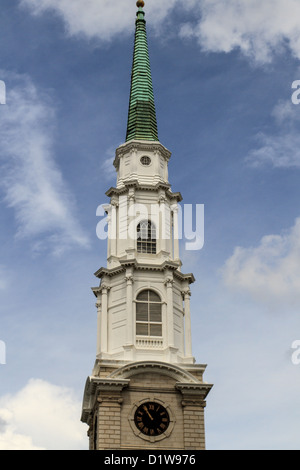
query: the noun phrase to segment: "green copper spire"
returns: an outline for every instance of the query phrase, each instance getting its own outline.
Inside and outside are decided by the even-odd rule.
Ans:
[[[145,14],[143,10],[144,4],[143,0],[137,0],[138,11],[137,14],[135,38],[134,53],[131,80],[131,86],[129,108],[127,129],[126,142],[133,139],[138,140],[158,141],[157,123],[156,116],[152,81],[148,48],[146,28],[146,22],[144,18]]]

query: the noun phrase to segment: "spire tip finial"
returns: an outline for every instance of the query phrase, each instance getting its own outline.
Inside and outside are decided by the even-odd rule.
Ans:
[[[145,2],[142,0],[138,0],[136,4],[139,9],[139,7],[143,8],[145,6]]]

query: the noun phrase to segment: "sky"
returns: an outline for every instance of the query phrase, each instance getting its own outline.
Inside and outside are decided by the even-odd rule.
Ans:
[[[173,153],[168,171],[173,192],[180,191],[186,204],[205,204],[205,245],[200,251],[186,251],[184,242],[180,247],[184,273],[193,272],[197,282],[192,287],[193,352],[198,363],[207,364],[205,381],[215,384],[207,399],[206,418],[207,450],[299,449],[300,395],[300,272],[300,139],[299,135],[300,115],[296,81],[300,80],[300,4],[298,0],[170,0],[166,2],[147,0],[145,10],[160,142]],[[116,183],[113,162],[115,149],[125,141],[136,8],[134,0],[115,1],[99,0],[2,0],[0,15],[0,80],[6,84],[6,103],[0,106],[0,450],[84,450],[88,448],[87,427],[80,422],[81,404],[86,377],[91,374],[96,354],[96,314],[95,301],[91,288],[98,285],[93,273],[106,264],[106,242],[96,238],[97,207],[108,202],[105,192]]]

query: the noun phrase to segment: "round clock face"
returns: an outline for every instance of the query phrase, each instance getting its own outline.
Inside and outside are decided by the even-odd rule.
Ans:
[[[168,428],[170,424],[170,417],[166,409],[161,405],[157,403],[153,402],[146,402],[139,406],[135,412],[134,421],[136,426],[144,435],[149,436],[158,436],[164,433]]]

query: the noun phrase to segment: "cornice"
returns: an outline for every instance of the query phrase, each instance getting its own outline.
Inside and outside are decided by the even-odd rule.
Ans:
[[[184,397],[188,399],[197,396],[202,400],[205,400],[210,391],[213,387],[213,385],[212,384],[202,383],[198,384],[194,383],[177,383],[176,385],[176,389],[180,391],[183,395]],[[188,404],[193,404],[193,402],[191,403],[185,403]]]
[[[124,267],[123,266],[120,266],[110,269],[102,267],[94,273],[95,277],[101,279],[106,275],[110,277],[111,277],[124,271]]]
[[[134,188],[136,192],[140,190],[147,191],[153,191],[157,192],[161,189],[165,191],[167,196],[171,199],[175,200],[180,203],[183,199],[183,198],[180,192],[171,192],[171,185],[167,183],[160,182],[155,185],[148,185],[139,183],[138,180],[135,179],[124,182],[124,186],[118,188],[112,187],[105,193],[107,197],[113,197],[114,195],[119,196],[127,193],[130,188]]]
[[[184,274],[178,270],[174,272],[174,277],[182,281],[186,280],[189,284],[193,284],[196,280],[193,274],[192,273]]]
[[[169,261],[165,261],[164,263],[157,265],[148,263],[150,264],[139,263],[135,260],[120,260],[120,266],[110,269],[102,267],[94,274],[97,278],[101,279],[105,276],[112,277],[126,271],[126,268],[131,267],[135,270],[146,271],[152,271],[163,272],[167,270],[173,271],[175,277],[181,281],[186,281],[190,284],[196,282],[193,273],[185,274],[178,270],[179,265],[175,262]],[[97,288],[92,288],[96,296],[96,291],[99,292],[99,287]]]

